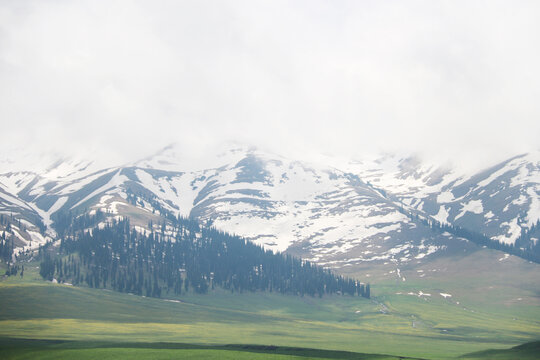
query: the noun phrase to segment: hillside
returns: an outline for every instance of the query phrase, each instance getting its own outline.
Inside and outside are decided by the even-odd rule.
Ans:
[[[382,189],[406,206],[426,215],[442,223],[452,224],[478,232],[503,243],[526,247],[531,245],[530,241],[515,244],[523,232],[537,224],[540,219],[540,151],[526,154],[521,154],[476,172],[467,171],[447,165],[424,162],[416,156],[404,156],[388,155],[368,161],[351,161],[345,166],[363,179]],[[536,242],[537,236],[532,242]]]
[[[67,340],[78,341],[81,346],[101,346],[94,341],[113,343],[131,343],[130,347],[149,346],[156,342],[208,345],[227,344],[257,344],[348,351],[371,354],[385,354],[427,359],[450,359],[464,354],[490,349],[504,349],[537,339],[540,333],[540,325],[537,318],[538,304],[499,304],[496,297],[489,307],[484,304],[486,297],[464,296],[456,291],[462,279],[457,276],[454,284],[436,282],[454,295],[447,299],[431,291],[431,296],[396,295],[400,291],[428,292],[430,288],[418,288],[418,283],[374,284],[375,299],[369,301],[356,297],[331,295],[318,298],[291,296],[265,292],[232,293],[216,289],[205,295],[190,293],[158,299],[138,296],[106,290],[57,284],[42,281],[35,262],[26,265],[24,277],[16,276],[0,281],[0,336],[14,338]],[[498,278],[492,278],[490,283],[501,295],[516,296],[525,285],[515,283],[510,285]],[[6,347],[5,342],[0,341],[3,354]],[[529,283],[530,279],[524,278],[523,284]]]
[[[335,275],[330,271],[307,261],[279,253],[274,253],[237,236],[233,236],[182,218],[169,218],[169,224],[163,223],[160,232],[141,233],[131,228],[129,220],[125,219],[100,226],[105,216],[99,212],[92,216],[72,219],[69,228],[65,230],[59,245],[49,244],[40,251],[40,275],[50,281],[56,281],[154,297],[175,296],[185,292],[206,293],[211,289],[219,288],[233,292],[273,291],[282,294],[318,296],[333,294],[370,297],[370,285],[361,284],[356,280]]]
[[[507,244],[515,244],[527,251],[536,244],[536,232],[529,233],[540,217],[537,213],[539,161],[534,154],[514,158],[477,174],[466,174],[425,164],[413,158],[386,158],[343,165],[344,171],[332,166],[332,160],[325,160],[328,165],[297,161],[236,144],[211,153],[188,156],[172,145],[154,155],[126,166],[103,169],[88,161],[60,161],[43,173],[11,172],[0,174],[0,184],[10,191],[10,206],[5,199],[3,213],[20,217],[37,228],[42,221],[48,230],[41,237],[33,234],[34,244],[42,244],[47,236],[54,237],[59,218],[64,213],[80,214],[100,210],[116,216],[129,216],[134,225],[148,229],[148,223],[160,224],[168,213],[191,218],[225,231],[243,236],[268,249],[290,252],[322,265],[338,269],[368,262],[376,264],[393,263],[399,265],[424,261],[432,257],[462,251],[474,251],[477,247],[450,233],[440,233],[407,215],[413,214],[445,224],[456,225]],[[17,245],[30,247],[29,239]]]
[[[504,212],[482,198],[486,193],[495,194],[497,185],[505,195],[496,204],[520,209],[518,213],[521,234],[515,244],[534,255],[540,247],[530,248],[536,243],[538,227],[534,224],[534,205],[538,197],[538,162],[534,155],[520,156],[475,174],[437,167],[408,157],[387,157],[372,161],[342,163],[326,158],[316,162],[295,161],[246,146],[229,144],[223,148],[206,153],[187,154],[174,144],[145,159],[118,167],[103,168],[98,162],[65,160],[35,167],[41,174],[21,171],[0,174],[0,182],[12,195],[11,202],[19,206],[1,210],[5,219],[11,219],[10,231],[2,231],[7,249],[12,242],[16,254],[68,234],[69,223],[74,216],[84,228],[85,219],[99,213],[103,215],[98,224],[87,225],[88,229],[129,218],[131,228],[141,234],[173,232],[173,219],[184,217],[225,232],[241,236],[269,250],[280,250],[368,283],[390,281],[404,284],[417,278],[421,290],[435,273],[442,282],[444,276],[453,281],[453,271],[463,270],[469,280],[462,283],[465,288],[476,281],[474,271],[487,272],[481,278],[486,281],[507,273],[506,263],[527,263],[503,252],[493,252],[459,232],[443,231],[434,222],[452,227],[454,219],[475,237],[482,237],[483,225],[470,226],[463,219],[481,216],[462,207],[470,201],[482,201],[482,215],[498,212],[499,223],[513,221],[509,216],[515,212]],[[452,202],[456,215],[442,220],[428,204],[430,199],[449,200],[448,190],[457,200]],[[524,274],[513,270],[508,273],[515,283],[535,272],[535,265],[527,266]],[[527,298],[538,304],[537,295],[519,292],[518,298]],[[505,231],[502,225],[498,234],[485,238],[495,244]],[[475,180],[485,190],[473,190]],[[452,294],[443,284],[439,292]],[[463,184],[467,184],[467,191],[459,196]],[[523,192],[533,194],[523,201]],[[476,266],[489,259],[484,268]],[[454,269],[457,259],[462,269]],[[25,231],[18,231],[19,220]],[[0,231],[8,228],[4,220]]]

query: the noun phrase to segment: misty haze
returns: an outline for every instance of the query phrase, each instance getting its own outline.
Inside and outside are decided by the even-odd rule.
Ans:
[[[430,1],[107,1],[5,1],[0,2],[0,355],[7,359],[92,359],[96,358],[157,359],[537,359],[540,353],[540,105],[540,7],[536,2]]]

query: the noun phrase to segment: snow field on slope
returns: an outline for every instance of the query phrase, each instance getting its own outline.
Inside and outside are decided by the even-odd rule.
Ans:
[[[91,199],[96,196],[109,190],[113,190],[113,192],[121,192],[120,186],[124,183],[129,180],[125,175],[120,175],[121,170],[117,170],[114,176],[110,179],[108,183],[102,186],[91,193],[71,207],[71,210]]]
[[[0,186],[4,187],[7,192],[16,195],[35,179],[36,174],[29,172],[19,172],[15,173],[10,173],[0,174]]]
[[[440,223],[443,224],[448,223],[448,219],[449,213],[445,206],[443,205],[441,205],[437,214],[433,216],[432,217]]]
[[[187,155],[174,147],[137,164],[150,169],[136,169],[135,174],[140,184],[156,195],[160,203],[175,214],[189,216],[195,204],[202,220],[215,219],[213,225],[227,231],[252,238],[257,242],[275,250],[284,250],[297,241],[309,241],[308,249],[314,257],[332,259],[333,255],[342,255],[352,250],[357,259],[360,252],[365,259],[380,259],[394,255],[396,261],[409,261],[414,253],[418,259],[428,255],[436,248],[427,247],[419,252],[386,254],[387,248],[366,248],[372,240],[384,242],[386,238],[399,239],[411,228],[415,227],[389,200],[378,196],[370,189],[360,184],[356,189],[343,172],[328,167],[292,161],[240,147],[232,151],[226,151],[217,156],[205,154]],[[485,196],[486,189],[480,187],[476,193],[471,193],[455,198],[448,186],[462,183],[471,177],[455,172],[441,171],[432,165],[407,161],[404,170],[399,168],[401,158],[393,156],[383,161],[351,165],[363,181],[371,181],[374,185],[397,195],[406,204],[417,209],[433,206],[433,200],[440,204],[434,218],[442,222],[448,221],[449,213],[460,213],[456,219],[469,214],[482,214],[497,227],[499,221],[480,199],[473,196]],[[87,170],[68,173],[70,166],[59,165],[48,173],[59,177],[53,189],[60,198],[74,193],[106,173],[115,174],[109,183],[79,201],[75,206],[100,195],[122,194],[127,177],[120,175],[121,167],[80,178]],[[530,188],[531,182],[537,181],[538,169],[519,167],[519,171],[512,179],[512,183],[524,182],[520,197],[509,201],[518,206],[530,204],[526,223],[533,224],[540,216],[538,188]],[[243,169],[235,166],[245,157],[256,158],[255,166],[262,165],[267,175],[263,182],[236,182]],[[511,241],[517,233],[518,223],[507,217],[503,223],[504,241]],[[102,197],[98,205],[119,216],[123,210],[121,202]],[[200,193],[213,180],[217,184],[198,203],[194,204]],[[42,195],[49,178],[40,180],[33,190],[35,194]],[[150,168],[175,171],[170,175],[152,172]],[[47,212],[39,209],[49,225],[52,206]],[[153,209],[147,201],[142,208],[148,211]],[[21,186],[14,177],[10,186]],[[512,166],[518,166],[519,158],[510,162]],[[31,180],[22,175],[17,175],[27,183]],[[442,180],[432,185],[427,184],[432,180]],[[78,179],[69,182],[66,177]]]
[[[65,181],[61,181],[56,185],[54,189],[59,189],[58,194],[61,195],[68,195],[73,193],[82,189],[87,185],[98,179],[100,177],[104,175],[113,171],[103,170],[96,173],[89,175],[83,177],[70,182]]]
[[[468,178],[467,174],[451,169],[446,169],[441,181],[433,185],[428,185],[428,180],[440,170],[435,164],[427,163],[422,163],[417,167],[414,175],[410,173],[407,177],[399,167],[403,161],[411,160],[411,154],[402,154],[400,155],[390,155],[376,159],[372,159],[355,164],[350,162],[347,170],[356,174],[365,181],[369,181],[374,185],[402,198],[421,199],[433,194],[440,193],[448,184],[462,182]],[[419,160],[412,157],[413,162]]]
[[[7,202],[8,203],[16,205],[23,208],[31,210],[32,208],[24,202],[13,196],[6,193],[0,191],[0,198]]]
[[[212,195],[217,203],[212,210],[220,214],[214,222],[214,226],[251,238],[256,238],[255,242],[277,251],[284,251],[294,242],[310,239],[314,252],[326,253],[345,252],[367,237],[377,234],[396,230],[400,228],[400,222],[409,220],[399,212],[375,215],[381,208],[374,206],[361,205],[365,197],[356,194],[343,177],[337,176],[331,179],[328,172],[315,170],[295,163],[280,165],[270,162],[265,169],[271,174],[271,184],[259,183],[261,182],[228,184],[214,191]],[[218,202],[221,197],[231,198],[230,190],[256,190],[268,194],[271,201],[255,196],[240,195],[239,198],[254,198],[265,202],[269,210],[264,210],[255,205],[240,201],[236,203]],[[273,212],[273,216],[268,219],[252,214]],[[258,237],[258,235],[272,234],[272,237]],[[388,224],[378,228],[373,225]],[[345,202],[348,207],[342,207]]]
[[[235,164],[240,161],[249,150],[247,146],[227,143],[216,146],[204,148],[199,152],[192,151],[192,149],[184,149],[182,144],[172,144],[163,149],[149,158],[136,162],[135,165],[139,167],[164,170],[168,171],[197,172],[212,169],[216,169],[226,164]]]
[[[187,217],[193,206],[193,201],[197,194],[188,183],[194,179],[186,175],[176,176],[169,180],[166,178],[161,177],[156,179],[149,173],[141,169],[137,169],[135,172],[137,177],[142,185],[161,199],[170,201],[180,209],[173,212]]]
[[[540,218],[540,184],[535,185],[537,186],[527,188],[527,193],[531,200],[529,208],[527,212],[527,225],[529,228],[535,224]]]
[[[499,242],[511,245],[514,244],[517,239],[521,234],[522,229],[518,222],[518,218],[516,217],[509,221],[501,223],[500,227],[505,233],[495,236],[491,238],[499,241]]]
[[[482,214],[484,211],[482,203],[482,200],[470,200],[469,202],[465,203],[461,203],[461,211],[454,219],[454,221],[460,218],[465,215],[466,212],[470,212],[476,214]]]

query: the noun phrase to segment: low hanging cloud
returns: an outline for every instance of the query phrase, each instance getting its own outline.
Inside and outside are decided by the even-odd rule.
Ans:
[[[182,142],[188,149],[229,140],[246,142],[288,154],[313,151],[356,157],[380,151],[418,152],[442,160],[466,161],[474,166],[540,148],[540,69],[540,5],[533,1],[440,1],[296,1],[13,1],[0,2],[0,113],[3,151],[19,147],[53,150],[63,154],[101,155],[124,161],[142,157],[172,142]]]

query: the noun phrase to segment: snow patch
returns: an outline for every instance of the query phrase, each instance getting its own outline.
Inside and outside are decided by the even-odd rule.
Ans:
[[[165,299],[163,300],[167,302],[177,303],[181,303],[183,302],[179,300]]]
[[[503,261],[509,258],[510,256],[509,254],[505,254],[504,256],[498,259],[498,261]]]
[[[472,200],[467,203],[462,203],[462,206],[460,214],[455,217],[454,221],[465,215],[466,212],[470,212],[475,214],[479,214],[483,213],[484,209],[483,210],[482,200]]]
[[[522,228],[518,223],[518,218],[515,218],[510,221],[501,223],[501,229],[505,229],[506,233],[492,238],[502,243],[509,244],[511,245],[515,243],[516,239],[521,235]]]
[[[120,175],[121,170],[118,170],[108,183],[99,188],[91,193],[71,207],[71,210],[91,199],[97,195],[105,192],[112,189],[119,191],[119,186],[125,182],[129,180],[125,175]]]
[[[437,196],[437,202],[440,203],[447,203],[451,202],[455,200],[453,193],[450,191],[446,191],[441,193]]]
[[[441,205],[437,214],[433,216],[432,217],[440,223],[443,224],[448,223],[447,219],[448,219],[449,214],[447,210],[444,205]]]
[[[540,218],[540,185],[537,184],[534,188],[532,187],[527,188],[527,193],[531,200],[527,214],[527,225],[529,228],[535,224]]]

